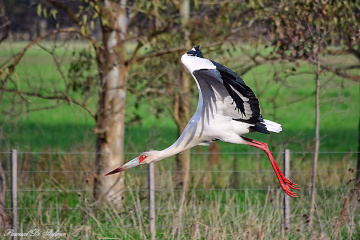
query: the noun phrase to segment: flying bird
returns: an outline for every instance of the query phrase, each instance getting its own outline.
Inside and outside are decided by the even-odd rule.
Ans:
[[[213,141],[220,140],[224,142],[238,144],[244,144],[261,149],[266,153],[270,161],[282,188],[285,193],[293,197],[298,197],[291,189],[300,189],[297,185],[293,183],[284,176],[275,161],[271,153],[267,144],[244,137],[245,134],[252,132],[259,132],[265,134],[272,132],[279,133],[282,129],[281,125],[272,121],[264,119],[260,113],[259,102],[254,93],[236,73],[222,65],[216,62],[203,58],[199,45],[182,55],[181,60],[193,77],[197,85],[199,93],[198,105],[195,113],[190,120],[181,135],[173,145],[161,151],[157,151],[153,150],[141,153],[138,157],[132,160],[120,167],[106,174],[105,176],[120,172],[137,166],[147,164],[161,160],[197,145],[208,145]]]

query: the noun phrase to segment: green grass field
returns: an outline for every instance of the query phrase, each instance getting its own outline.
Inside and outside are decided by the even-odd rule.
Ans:
[[[279,134],[273,134],[269,137],[258,134],[252,137],[262,140],[272,140],[275,146],[286,146],[294,150],[311,150],[315,122],[314,111],[314,67],[301,63],[297,71],[298,75],[292,76],[286,73],[288,66],[272,65],[268,64],[259,66],[242,77],[255,92],[260,100],[263,116],[268,119],[277,121],[283,125],[283,131]],[[77,145],[94,146],[94,137],[90,130],[94,127],[94,122],[85,111],[74,105],[64,104],[27,97],[28,102],[16,105],[24,111],[46,107],[60,106],[54,109],[28,113],[15,118],[2,113],[0,120],[2,131],[1,145],[3,149],[16,148],[37,151],[48,148],[60,150],[67,150],[72,146]],[[356,131],[359,117],[359,87],[357,83],[351,81],[340,79],[329,74],[322,74],[321,119],[321,151],[355,151],[357,135]],[[128,93],[127,112],[128,120],[135,111],[143,118],[141,127],[131,125],[127,128],[126,141],[127,151],[142,151],[144,144],[148,143],[148,147],[156,149],[165,147],[176,140],[176,129],[169,112],[164,112],[158,120],[154,117],[150,106],[144,100],[139,111],[134,108],[134,96]],[[43,91],[55,89],[59,91],[64,90],[64,81],[56,67],[51,56],[38,47],[28,51],[17,69],[17,87],[25,91],[40,87]],[[83,44],[61,45],[56,50],[56,56],[63,62],[61,68],[65,76],[73,49],[86,48]],[[208,56],[220,62],[224,61],[227,66],[236,70],[239,64],[246,62],[246,58],[241,56],[241,52],[237,51],[230,56]],[[6,43],[0,51],[0,63],[6,62],[20,50],[24,43]],[[5,96],[0,104],[2,111],[10,111],[10,103],[13,99],[9,96]],[[239,146],[230,146],[224,143],[221,147],[225,151],[234,151]],[[281,73],[281,82],[275,82],[272,77],[275,71]],[[95,95],[89,100],[89,104],[95,111],[97,99]],[[344,59],[338,57],[331,60],[333,64],[344,64]],[[193,96],[193,111],[195,111],[198,96]],[[161,139],[165,132],[171,134],[172,138]],[[158,140],[148,140],[147,136],[153,131],[151,135]],[[240,63],[235,60],[238,55],[242,58]],[[51,44],[47,43],[46,47],[51,48]],[[78,92],[73,95],[80,98]],[[134,143],[139,149],[133,149]],[[128,81],[139,81],[137,78]]]
[[[273,65],[269,64],[259,66],[242,77],[258,96],[264,117],[278,122],[283,125],[283,131],[279,134],[273,134],[269,137],[259,134],[254,134],[256,139],[274,141],[274,146],[286,146],[294,150],[311,150],[315,122],[314,111],[314,67],[301,63],[296,72],[300,75],[291,76],[285,73],[290,66]],[[4,112],[12,111],[11,106],[12,97],[8,95],[2,99],[1,108],[3,112],[0,119],[2,130],[1,145],[3,149],[16,148],[37,151],[48,148],[59,150],[66,150],[76,145],[94,146],[94,137],[90,130],[94,127],[94,122],[85,111],[74,105],[63,104],[53,101],[46,101],[27,96],[28,103],[24,101],[16,106],[24,111],[36,109],[40,107],[52,107],[56,105],[61,105],[57,108],[45,111],[32,112],[15,117],[7,116]],[[321,151],[355,151],[357,135],[356,131],[359,117],[359,85],[354,82],[337,78],[329,74],[322,74],[321,119]],[[141,127],[129,124],[127,128],[126,141],[127,151],[142,151],[148,135],[154,130],[157,141],[151,141],[150,148],[156,149],[165,147],[176,140],[176,129],[169,112],[164,112],[158,120],[153,116],[151,107],[144,101],[139,105],[144,105],[138,110],[134,108],[134,97],[128,92],[127,112],[128,120],[135,111],[143,118]],[[64,82],[51,56],[40,48],[36,47],[26,54],[17,69],[17,87],[25,91],[40,87],[43,91],[52,90],[62,91],[64,87]],[[87,48],[85,44],[75,43],[68,45],[61,45],[55,50],[57,59],[62,63],[61,68],[65,76],[74,49]],[[234,70],[239,69],[239,65],[245,64],[247,60],[239,50],[228,56],[217,56],[211,53],[209,58],[222,62]],[[4,47],[0,51],[0,63],[5,63],[20,50],[24,43],[3,43]],[[343,58],[337,57],[330,60],[335,66],[346,62]],[[95,94],[88,102],[95,112],[97,99]],[[222,147],[223,151],[233,151],[239,147],[229,146],[225,143]],[[280,73],[281,82],[274,82],[273,76],[275,71]],[[160,139],[164,132],[171,133],[172,138]],[[198,96],[193,96],[193,111],[195,111]],[[51,49],[53,44],[48,43],[44,46]],[[80,94],[74,93],[74,97],[80,98]],[[140,81],[137,79],[129,79],[129,81]],[[139,149],[133,149],[134,143]],[[238,55],[240,60],[236,61]]]
[[[322,87],[321,104],[321,140],[319,161],[317,201],[314,232],[307,231],[306,224],[308,211],[315,115],[314,104],[315,68],[303,62],[299,62],[296,72],[288,71],[295,65],[287,64],[266,64],[257,67],[243,76],[244,81],[253,89],[260,101],[263,117],[282,123],[283,132],[269,136],[257,133],[250,134],[252,138],[269,143],[275,158],[280,164],[283,148],[289,148],[292,152],[292,180],[303,188],[298,192],[299,198],[291,200],[291,233],[289,237],[284,236],[281,230],[282,218],[282,194],[270,164],[263,153],[247,146],[219,143],[221,164],[208,168],[208,155],[199,153],[207,153],[207,147],[192,148],[191,187],[186,198],[183,212],[179,213],[180,193],[172,184],[175,157],[156,163],[156,196],[157,234],[159,239],[236,239],[254,239],[261,234],[266,239],[306,239],[311,235],[316,239],[332,237],[336,229],[344,199],[351,196],[354,174],[348,169],[355,168],[356,154],[335,152],[354,152],[357,148],[357,129],[359,118],[359,84],[323,73],[321,77]],[[42,230],[53,228],[83,240],[85,235],[90,239],[112,238],[143,239],[148,237],[147,218],[146,166],[125,173],[126,187],[124,210],[117,211],[110,206],[103,206],[92,203],[92,190],[95,137],[91,130],[94,126],[94,120],[82,109],[74,105],[51,102],[29,97],[24,100],[6,93],[0,103],[0,152],[0,159],[8,159],[8,150],[19,149],[20,168],[28,170],[20,172],[19,212],[21,228],[26,229],[38,228]],[[161,112],[159,119],[155,117],[154,103],[143,100],[137,110],[134,105],[136,98],[128,92],[127,105],[127,119],[125,147],[129,160],[146,149],[162,149],[173,143],[177,137],[177,130],[168,111]],[[39,47],[35,47],[26,54],[16,71],[17,75],[9,86],[28,91],[37,88],[46,93],[53,90],[62,91],[65,85],[52,57]],[[342,239],[360,239],[360,212],[351,205],[339,231]],[[219,56],[205,51],[204,55],[237,71],[250,62],[240,50]],[[74,51],[88,47],[82,43],[60,44],[56,50],[56,55],[65,76]],[[4,42],[0,49],[0,64],[6,63],[26,44]],[[323,58],[335,66],[344,66],[353,60],[348,57],[327,57]],[[134,112],[141,116],[142,124],[132,124],[130,120]],[[93,96],[87,101],[95,112],[97,97]],[[253,49],[249,46],[248,51],[268,52],[270,49]],[[31,111],[41,107],[55,108],[44,111]],[[51,50],[55,43],[45,43],[43,46]],[[197,96],[193,96],[193,112],[197,103]],[[182,231],[174,233],[174,229],[180,223]],[[80,93],[72,92],[72,96],[80,99]],[[3,168],[8,169],[8,162],[4,161]],[[246,153],[234,156],[233,152]],[[163,99],[153,99],[158,103]],[[17,115],[21,111],[29,113]],[[21,152],[44,152],[40,153],[25,153]],[[275,72],[279,76],[274,80]]]

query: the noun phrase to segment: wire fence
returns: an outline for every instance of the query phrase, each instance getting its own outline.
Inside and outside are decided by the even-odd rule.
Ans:
[[[93,166],[95,155],[104,153],[90,152],[15,152],[16,168],[12,168],[14,152],[0,152],[0,161],[7,180],[4,186],[6,198],[4,210],[11,211],[12,228],[17,230],[19,222],[16,216],[20,217],[20,222],[25,223],[21,218],[31,211],[85,211],[113,209],[98,205],[83,205],[78,201],[73,205],[63,202],[50,206],[36,206],[34,198],[31,194],[66,194],[66,202],[69,194],[81,195],[86,194],[87,198],[94,193],[93,184],[95,172]],[[259,192],[266,194],[270,192],[279,193],[279,188],[270,165],[266,166],[261,162],[265,162],[260,152],[223,152],[219,153],[193,152],[192,157],[197,161],[189,172],[193,183],[190,188],[185,190],[189,194],[208,194],[218,192],[227,193],[246,193],[255,194]],[[355,160],[357,152],[320,152],[319,169],[317,173],[319,179],[317,188],[319,192],[330,193],[342,193],[352,191],[356,172]],[[139,168],[128,172],[125,177],[126,187],[121,190],[123,194],[141,194],[140,199],[154,191],[152,198],[164,198],[163,194],[171,194],[185,192],[183,188],[177,188],[171,183],[174,177],[179,171],[176,171],[168,164],[163,166],[157,166],[155,170],[154,186],[151,191],[147,186],[146,176],[152,174],[143,168]],[[287,172],[295,182],[299,180],[302,191],[307,193],[310,188],[309,181],[311,174],[311,167],[304,167],[311,164],[311,159],[304,160],[303,156],[313,152],[291,152],[290,157],[285,158],[283,152],[274,154],[279,164],[281,159],[284,164],[291,159],[291,168]],[[178,209],[178,205],[164,207],[163,203],[157,203],[156,202],[148,207],[141,206],[143,213],[152,211],[159,213],[163,210],[169,211]],[[214,154],[224,157],[215,165],[209,167],[209,161],[207,157]],[[300,217],[296,215],[290,216],[290,205],[285,205],[285,200],[283,207],[284,214],[283,219]],[[225,204],[218,209],[237,210],[246,210],[245,207],[238,206],[229,208]],[[130,206],[125,205],[122,209],[126,211],[136,210],[140,205],[135,204]],[[209,206],[197,206],[197,211],[209,209]],[[149,217],[149,225],[155,224],[155,217]],[[125,153],[125,155],[130,156],[139,154],[134,152]],[[122,228],[131,228],[135,225],[123,225]],[[286,223],[284,229],[290,229],[290,223]],[[326,181],[321,181],[322,176],[326,176]],[[155,227],[161,229],[161,224]],[[8,195],[12,196],[11,202]],[[238,157],[242,155],[243,159]]]

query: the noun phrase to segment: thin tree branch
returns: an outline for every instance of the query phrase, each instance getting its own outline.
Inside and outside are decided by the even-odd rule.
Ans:
[[[19,91],[15,89],[8,89],[0,88],[0,91],[3,91],[11,93],[16,93],[23,97],[24,96],[35,97],[48,100],[58,100],[65,101],[70,103],[74,103],[79,106],[85,109],[91,116],[91,117],[95,119],[96,115],[89,106],[84,103],[80,102],[80,101],[70,97],[71,96],[65,95],[59,95],[47,96],[40,93],[32,92],[27,92]]]
[[[348,74],[348,73],[341,71],[337,68],[338,69],[331,69],[333,68],[326,66],[324,63],[321,65],[322,69],[335,74],[342,77],[358,82],[360,82],[360,76]],[[316,65],[316,60],[311,59],[307,59],[309,63]],[[288,58],[283,58],[291,62],[294,62],[295,60],[296,59]],[[347,69],[346,67],[343,69]]]
[[[159,35],[164,34],[162,33],[167,33],[170,27],[171,23],[171,21],[169,21],[167,25],[162,29],[154,32],[149,35],[148,38],[148,42],[151,42],[152,39]],[[139,40],[136,48],[131,57],[126,63],[127,65],[131,65],[133,62],[137,62],[137,56],[139,52],[139,51],[144,44]],[[162,53],[161,55],[163,55]]]
[[[70,17],[79,27],[83,26],[83,24],[74,12],[65,4],[64,3],[52,0],[47,0],[47,2],[57,8],[59,8],[61,9],[70,16]]]
[[[155,52],[149,53],[139,57],[135,57],[137,56],[133,54],[133,56],[131,58],[132,61],[136,62],[140,62],[146,59],[155,57],[162,56],[167,54],[185,51],[191,50],[187,48],[189,47],[183,46],[179,46],[181,47],[167,49],[163,49]],[[244,28],[247,28],[251,26],[252,25],[248,25],[248,26],[236,28],[232,30],[227,34],[220,40],[217,42],[210,44],[206,44],[201,47],[205,48],[209,48],[212,47],[221,46],[225,41],[238,32]],[[158,33],[162,33],[161,31]]]
[[[58,29],[51,31],[51,32],[41,36],[34,40],[24,47],[22,51],[16,56],[11,64],[6,67],[5,72],[6,70],[7,74],[4,78],[4,79],[1,83],[0,90],[4,88],[5,85],[10,78],[10,77],[14,72],[17,65],[27,51],[29,49],[33,46],[37,44],[41,41],[59,33],[69,33],[74,32],[78,34],[86,39],[92,43],[92,45],[97,53],[98,57],[101,51],[96,40],[89,35],[83,34],[79,29],[72,27],[69,28]],[[1,100],[3,94],[1,92],[0,94],[0,98]]]
[[[96,51],[99,43],[92,37],[88,35],[82,33],[79,29],[73,27],[69,27],[71,28],[58,29],[39,37],[38,38],[34,40],[26,46],[23,49],[15,58],[12,64],[9,66],[10,72],[11,73],[13,72],[16,66],[22,58],[26,52],[29,48],[35,45],[41,41],[59,33],[67,33],[74,32],[80,35],[91,42]]]
[[[54,62],[56,66],[58,71],[59,71],[60,75],[62,78],[64,82],[65,88],[66,88],[65,92],[68,92],[68,86],[67,82],[66,77],[62,69],[61,68],[61,64],[57,59],[54,53],[54,51],[51,51],[40,45],[39,46],[39,47],[49,54],[53,59]]]
[[[327,71],[331,72],[339,76],[355,81],[360,82],[360,76],[352,75],[345,72],[343,72],[338,69],[332,69],[329,67],[322,65],[322,69],[323,69]]]
[[[52,106],[42,107],[32,109],[28,109],[25,111],[24,111],[17,113],[13,111],[15,110],[11,109],[11,111],[3,111],[3,115],[4,114],[8,115],[12,117],[16,117],[21,115],[24,114],[28,114],[32,112],[35,112],[40,111],[53,109],[57,108],[61,105],[63,105],[63,103],[59,104],[57,104]]]
[[[127,90],[133,94],[136,95],[145,95],[149,94],[162,95],[168,95],[165,90],[151,88],[147,88],[141,91],[139,91],[131,87],[127,87]]]
[[[360,51],[357,50],[352,47],[349,47],[349,50],[351,53],[352,54],[355,56],[356,56],[356,57],[360,62]]]
[[[350,46],[348,49],[334,50],[329,50],[328,53],[332,55],[346,55],[350,54],[354,55],[360,62],[360,51],[357,50]]]
[[[151,58],[168,54],[173,53],[189,50],[184,46],[182,46],[180,47],[168,49],[164,49],[151,53],[146,54],[142,56],[135,58],[136,62],[139,62],[149,58]]]
[[[349,66],[342,68],[346,70],[360,69],[360,65],[351,65],[353,66]]]
[[[140,41],[138,41],[137,44],[136,48],[133,53],[131,57],[126,63],[126,65],[130,65],[135,61],[136,63],[136,60],[138,53],[143,45],[144,44]]]

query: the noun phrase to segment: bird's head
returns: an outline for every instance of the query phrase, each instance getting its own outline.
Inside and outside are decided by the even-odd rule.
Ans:
[[[151,151],[144,152],[139,155],[139,156],[128,162],[122,166],[115,169],[106,174],[105,176],[110,175],[127,170],[128,169],[142,165],[147,164],[158,161],[162,159],[160,151],[151,150]]]
[[[186,53],[189,57],[190,56],[196,57],[203,58],[200,48],[200,45],[197,45],[197,46],[193,48],[188,52]]]

